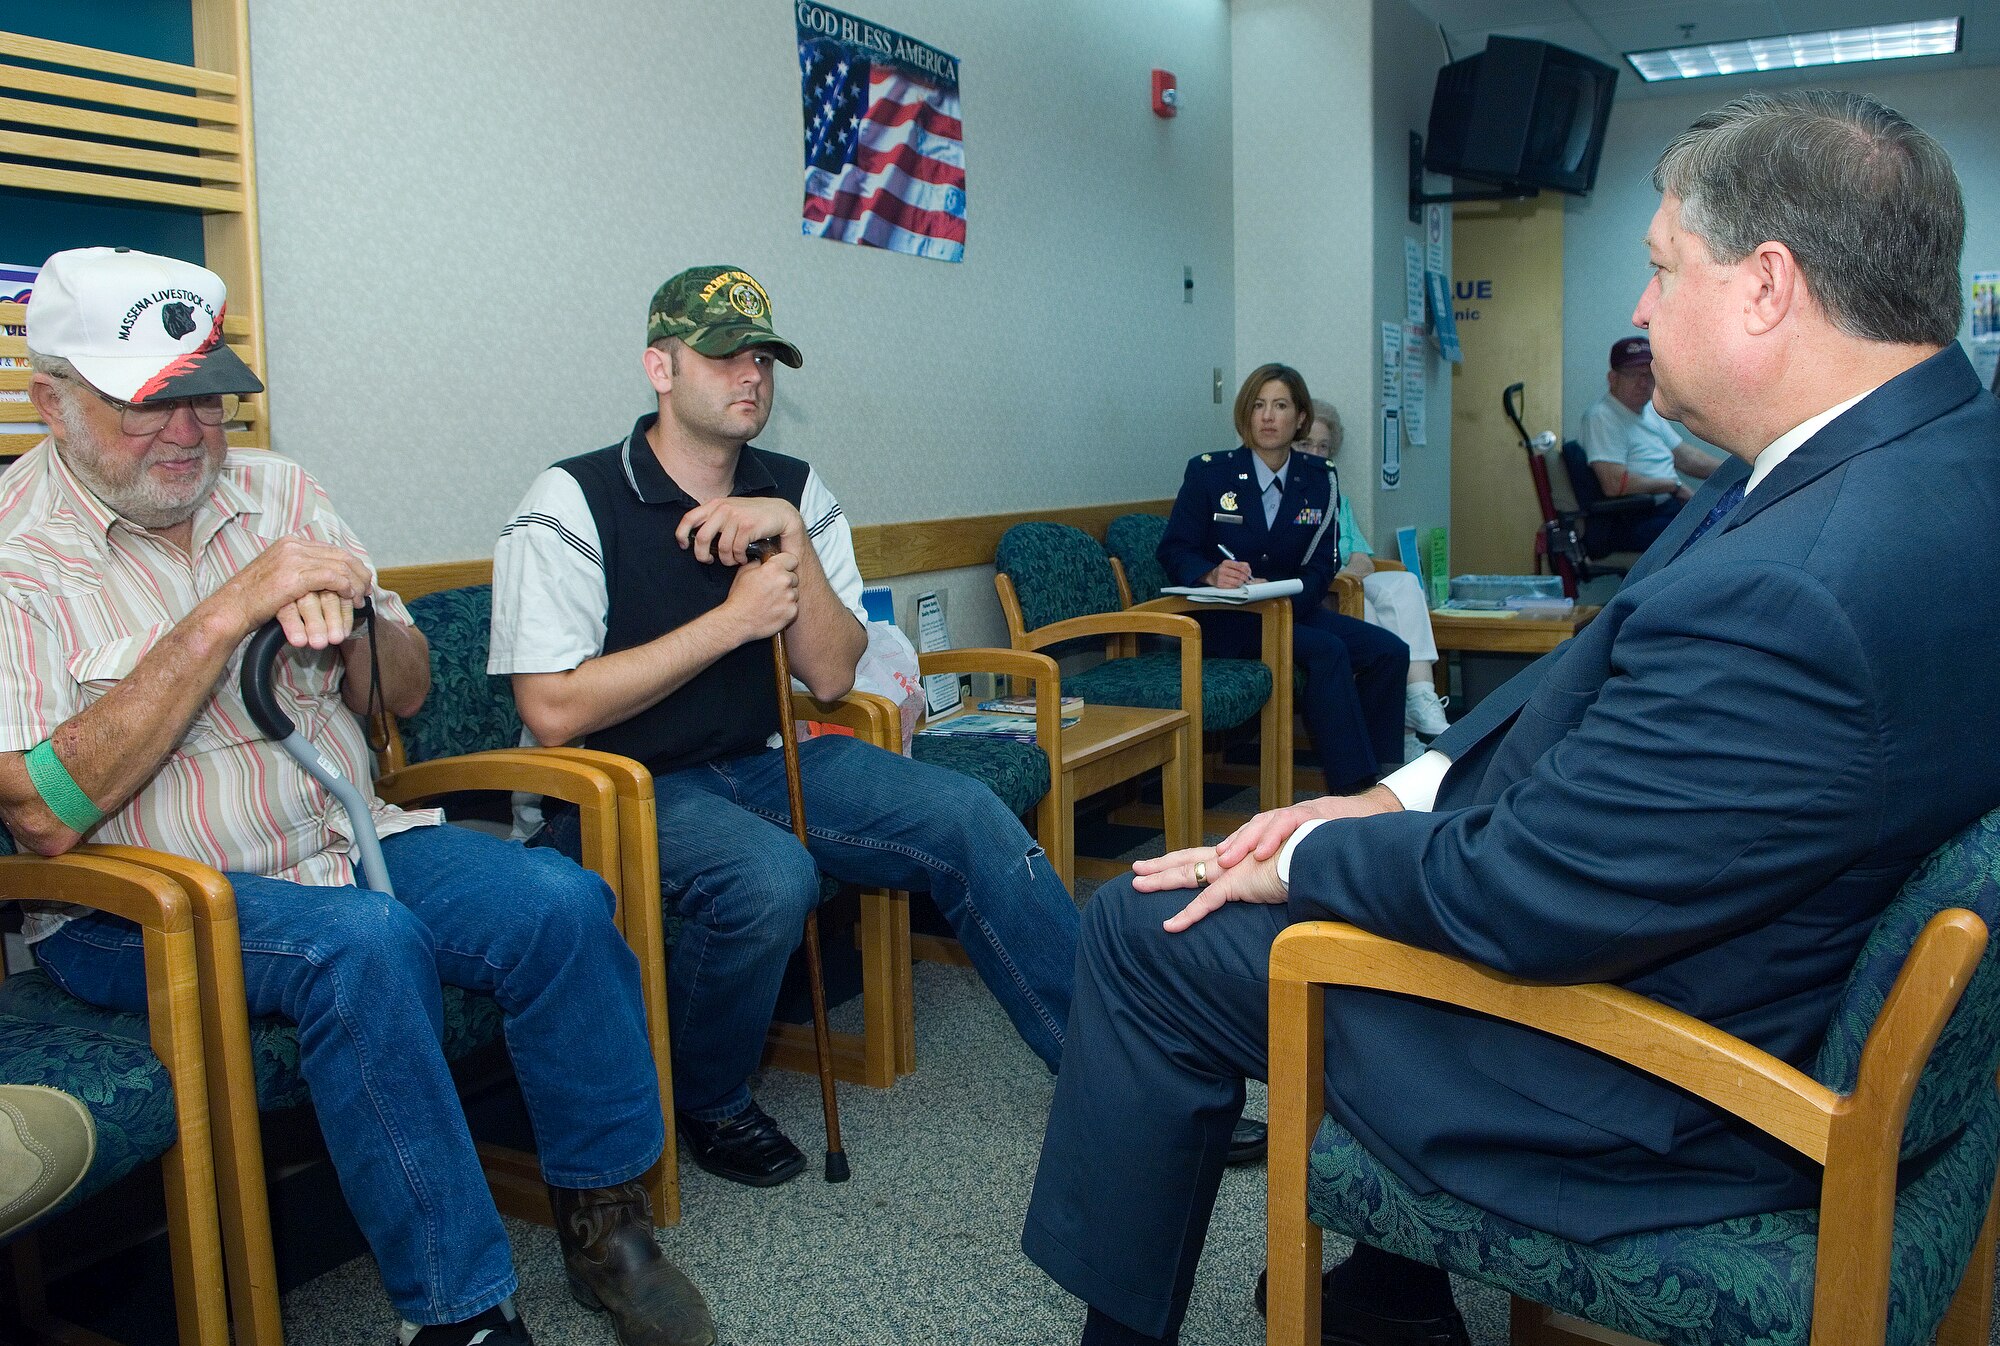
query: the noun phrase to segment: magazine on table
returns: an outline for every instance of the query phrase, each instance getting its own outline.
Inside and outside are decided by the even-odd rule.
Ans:
[[[1036,742],[1036,723],[1032,717],[1010,714],[999,714],[975,711],[963,711],[952,715],[929,721],[918,734],[939,737],[955,736],[976,737],[994,737],[1029,743]],[[1061,722],[1064,729],[1080,722],[1080,716],[1065,716]]]
[[[1037,713],[1036,698],[1032,695],[995,698],[978,702],[977,709],[986,712],[1017,715],[1033,715]],[[1069,717],[1080,715],[1084,705],[1081,695],[1063,695],[1061,699],[1060,712],[1068,722],[1074,722]]]

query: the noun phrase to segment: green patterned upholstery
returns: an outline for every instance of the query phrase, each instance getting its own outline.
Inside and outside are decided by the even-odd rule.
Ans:
[[[1107,528],[1106,549],[1123,566],[1134,603],[1143,603],[1158,597],[1169,581],[1157,558],[1157,550],[1168,520],[1163,516],[1144,514],[1127,514],[1114,519]]]
[[[492,598],[490,585],[478,585],[427,594],[407,604],[413,619],[429,640],[432,681],[430,693],[415,716],[398,722],[410,763],[487,750],[516,747],[521,741],[522,727],[508,677],[487,675]]]
[[[995,568],[1009,576],[1015,586],[1027,628],[1031,630],[1073,617],[1120,611],[1120,597],[1104,549],[1089,535],[1074,527],[1047,522],[1029,522],[1007,528],[996,549]]]
[[[1805,1346],[1809,1339],[1818,1211],[1801,1209],[1578,1245],[1507,1221],[1440,1192],[1419,1197],[1373,1158],[1351,1135],[1329,1120],[1314,1141],[1308,1186],[1308,1210],[1322,1226],[1663,1346]],[[1907,1121],[1895,1223],[1887,1344],[1918,1346],[1929,1338],[1949,1304],[1985,1214],[2000,1152],[2000,1096],[1993,1081],[2000,1064],[2000,940],[1993,940],[1921,1076]],[[1881,917],[1856,966],[1811,1073],[1823,1084],[1844,1091],[1853,1087],[1859,1050],[1919,930],[1938,911],[1959,906],[2000,927],[2000,810],[1969,826],[1921,865]]]
[[[957,772],[986,784],[1017,817],[1030,813],[1048,791],[1051,771],[1048,755],[1036,744],[983,736],[918,734],[912,741],[911,756],[915,760]]]
[[[31,974],[19,974],[0,987],[0,1081],[56,1087],[82,1100],[96,1124],[96,1149],[91,1167],[60,1209],[66,1209],[107,1186],[146,1161],[159,1158],[175,1143],[176,1127],[171,1079],[145,1039],[142,1020],[137,1042],[126,1035],[45,1023],[13,1012],[12,997],[4,994]]]
[[[1163,652],[1110,660],[1084,672],[1064,677],[1064,693],[1082,696],[1085,703],[1175,709],[1182,705],[1179,654]],[[1202,660],[1202,711],[1204,732],[1229,730],[1256,717],[1271,693],[1272,680],[1269,668],[1258,660],[1213,658]]]
[[[1072,617],[1119,610],[1116,584],[1103,549],[1087,534],[1066,525],[1038,522],[1015,525],[1004,533],[996,552],[996,568],[1012,577],[1021,602],[1024,620],[1029,630]],[[1064,675],[1064,693],[1081,695],[1087,703],[1169,709],[1182,707],[1178,650],[1109,660],[1082,673]],[[1203,659],[1202,715],[1204,733],[1233,729],[1256,716],[1272,693],[1271,671],[1259,660]],[[1091,642],[1068,642],[1047,652],[1058,656]],[[1120,521],[1149,519],[1153,516],[1128,515]]]

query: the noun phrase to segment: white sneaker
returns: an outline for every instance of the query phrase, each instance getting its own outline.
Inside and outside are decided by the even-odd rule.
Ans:
[[[1441,698],[1429,682],[1409,684],[1406,689],[1406,725],[1412,732],[1425,739],[1433,738],[1445,732],[1450,727],[1443,711],[1449,698]]]

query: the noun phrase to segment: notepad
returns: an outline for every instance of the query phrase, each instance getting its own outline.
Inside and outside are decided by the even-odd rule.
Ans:
[[[1170,586],[1162,589],[1161,593],[1183,596],[1194,602],[1236,605],[1272,598],[1293,596],[1303,592],[1303,580],[1296,578],[1286,580],[1262,582],[1229,589],[1207,586]]]

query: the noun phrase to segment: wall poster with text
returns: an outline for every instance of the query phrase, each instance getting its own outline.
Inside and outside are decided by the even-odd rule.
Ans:
[[[966,237],[966,186],[958,59],[912,38],[823,5],[797,0],[795,14],[801,78],[805,172],[803,234],[956,263],[963,260]]]

